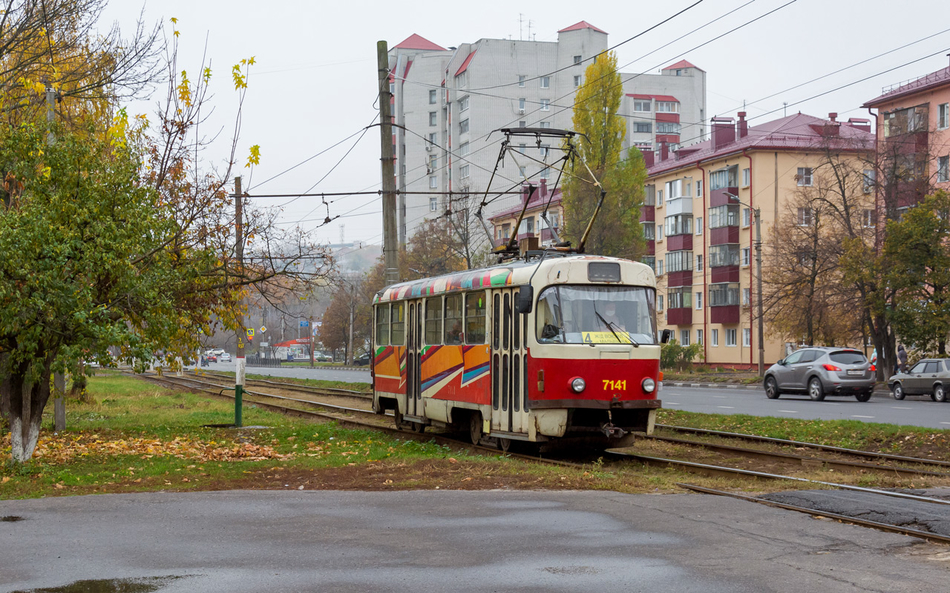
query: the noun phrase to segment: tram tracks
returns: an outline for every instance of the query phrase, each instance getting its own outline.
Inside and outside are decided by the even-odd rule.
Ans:
[[[948,462],[849,449],[819,444],[684,427],[657,425],[662,430],[712,437],[741,440],[774,446],[789,447],[918,466],[910,467],[851,461],[827,457],[815,457],[661,436],[650,436],[650,440],[686,447],[700,447],[724,455],[737,455],[802,466],[808,469],[824,468],[842,471],[885,473],[897,479],[918,478],[950,478],[950,473],[924,467],[942,469],[950,467]],[[263,380],[248,380],[249,384],[310,395],[309,399],[245,389],[246,402],[281,413],[321,420],[331,420],[345,427],[381,431],[404,439],[430,440],[459,449],[491,455],[502,454],[497,449],[467,444],[464,440],[437,433],[418,433],[396,429],[391,424],[391,416],[381,416],[371,411],[371,398],[357,392],[335,393],[341,391]],[[672,467],[709,476],[724,476],[754,479],[781,480],[813,485],[817,488],[865,493],[946,507],[950,506],[949,500],[896,491],[732,467],[644,455],[633,451],[608,449],[604,452],[611,457],[652,466]],[[743,500],[908,535],[942,543],[950,543],[950,536],[897,525],[892,525],[818,509],[776,502],[745,494],[720,490],[694,484],[678,483],[679,487],[696,492],[731,497]],[[185,387],[233,400],[233,387],[217,382],[231,377],[214,376],[201,378],[149,376],[145,379],[177,387]],[[580,468],[590,467],[588,464],[509,453],[506,456],[537,462]],[[344,396],[366,404],[360,408],[329,403],[316,398]],[[265,399],[276,400],[280,403],[268,403]]]

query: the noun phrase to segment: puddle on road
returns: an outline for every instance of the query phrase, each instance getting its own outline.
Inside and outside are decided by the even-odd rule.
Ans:
[[[184,577],[176,576],[168,576],[166,577],[159,577],[124,579],[83,580],[59,587],[44,588],[15,591],[11,593],[150,593],[156,591],[169,582]]]

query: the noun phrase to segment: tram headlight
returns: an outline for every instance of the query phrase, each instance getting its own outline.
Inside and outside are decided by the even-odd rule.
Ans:
[[[572,390],[576,393],[582,393],[586,388],[586,383],[583,378],[577,377],[572,379],[570,385]]]
[[[642,381],[642,387],[645,393],[651,393],[656,389],[656,384],[653,379],[648,377]]]

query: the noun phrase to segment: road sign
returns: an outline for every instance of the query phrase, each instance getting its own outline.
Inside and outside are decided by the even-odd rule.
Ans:
[[[262,347],[269,347],[269,343],[267,342],[261,342],[260,345]]]
[[[255,333],[255,332],[254,328],[248,328],[247,327],[246,332],[248,339],[252,339],[254,337]]]
[[[302,320],[299,322],[299,326],[300,328],[309,327],[309,321],[307,320]]]
[[[260,329],[260,333],[262,333],[262,334],[266,332],[266,326],[264,326],[262,325]]]

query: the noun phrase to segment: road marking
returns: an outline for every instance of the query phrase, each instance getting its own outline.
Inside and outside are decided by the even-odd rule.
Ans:
[[[779,412],[784,413],[797,414],[798,412],[799,411],[789,410],[778,410]]]
[[[913,408],[909,407],[891,406],[892,409],[901,410],[910,410]]]
[[[682,405],[682,404],[675,402],[663,401],[664,406],[677,406]]]
[[[950,422],[940,422],[940,424],[946,425],[950,425]]]
[[[853,418],[872,419],[873,419],[876,417],[874,416],[854,415],[850,416]]]
[[[732,406],[717,406],[717,408],[722,409],[736,409]]]
[[[724,399],[727,397],[725,396],[719,395],[715,395],[711,397],[713,398],[720,399]]]

